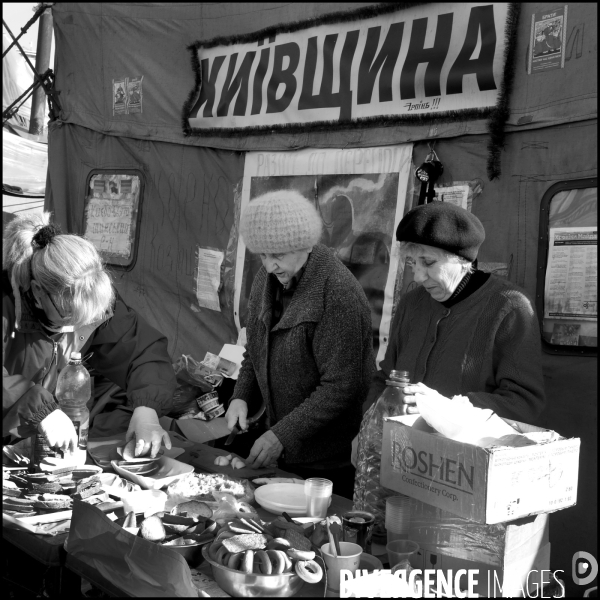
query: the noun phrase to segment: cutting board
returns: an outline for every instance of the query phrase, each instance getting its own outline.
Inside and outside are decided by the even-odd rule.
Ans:
[[[237,455],[222,449],[215,448],[204,444],[199,444],[188,451],[180,459],[193,465],[206,472],[224,474],[232,477],[239,478],[250,479],[258,477],[290,477],[293,475],[276,468],[258,468],[260,469],[246,467],[239,469],[234,469],[230,466],[220,466],[214,464],[216,457],[231,454],[235,457]],[[244,458],[238,457],[242,460]]]

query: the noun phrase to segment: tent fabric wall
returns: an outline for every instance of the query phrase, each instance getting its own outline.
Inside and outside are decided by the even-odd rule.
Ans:
[[[225,306],[233,300],[225,287],[221,293],[222,313],[199,307],[195,294],[194,277],[197,267],[196,253],[197,245],[226,250],[233,221],[234,187],[243,174],[243,156],[239,153],[112,137],[77,126],[50,124],[50,161],[46,207],[54,213],[54,218],[66,231],[84,234],[84,201],[87,183],[91,169],[139,169],[144,175],[144,190],[141,202],[141,223],[137,259],[132,271],[111,269],[116,287],[128,303],[143,314],[149,322],[168,337],[170,353],[173,359],[185,352],[201,360],[207,350],[217,354],[224,343],[235,343],[237,336],[232,311]]]
[[[169,351],[174,358],[184,352],[203,357],[206,351],[218,351],[222,345],[237,339],[232,310],[232,290],[226,284],[221,292],[221,313],[198,307],[194,293],[195,251],[198,245],[227,252],[234,218],[234,189],[243,175],[244,155],[240,153],[107,136],[76,125],[52,124],[50,134],[49,190],[46,207],[55,212],[55,218],[67,231],[83,233],[86,183],[92,169],[139,169],[145,174],[145,182],[137,263],[130,272],[114,271],[115,279],[123,296],[169,338]],[[594,156],[597,141],[596,121],[587,121],[549,128],[509,134],[502,160],[508,176],[490,182],[485,179],[487,136],[466,136],[437,142],[435,149],[445,168],[440,184],[449,186],[455,181],[477,181],[483,190],[473,201],[472,209],[486,227],[486,239],[480,251],[480,260],[485,263],[502,263],[510,265],[509,279],[522,286],[534,297],[536,291],[539,203],[546,189],[555,182],[595,176],[595,163],[581,160],[581,156]],[[414,162],[420,165],[429,150],[427,142],[415,143]],[[565,139],[578,144],[578,153],[564,153]]]
[[[181,110],[195,82],[188,45],[199,40],[207,41],[215,37],[240,35],[273,26],[363,7],[370,3],[299,3],[295,4],[245,3],[145,4],[57,3],[53,8],[56,43],[56,88],[61,91],[62,120],[111,135],[192,145],[243,150],[284,150],[302,147],[365,147],[488,132],[486,120],[391,127],[357,128],[339,132],[314,132],[298,134],[261,134],[230,138],[207,135],[184,137],[181,125]],[[597,47],[597,4],[576,3],[569,5],[565,68],[527,75],[527,57],[532,14],[548,10],[548,3],[523,3],[518,27],[515,72],[507,131],[551,126],[595,117],[597,113],[596,65]],[[143,110],[142,114],[112,115],[112,80],[121,77],[143,76]]]

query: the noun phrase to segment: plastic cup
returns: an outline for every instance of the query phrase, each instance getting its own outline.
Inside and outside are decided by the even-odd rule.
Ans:
[[[395,540],[387,543],[386,548],[390,567],[393,567],[402,563],[409,564],[411,556],[417,553],[419,549],[419,545],[417,543],[410,540]]]
[[[332,494],[332,490],[333,484],[331,480],[320,478],[310,478],[304,481],[304,491],[306,499],[306,511],[308,517],[318,517],[325,518]]]
[[[401,494],[400,496],[393,496],[386,499],[385,527],[387,531],[387,541],[393,541],[397,539],[408,539],[410,524],[410,509],[411,505],[410,498]]]
[[[339,594],[340,586],[340,571],[346,569],[354,573],[359,567],[362,550],[361,546],[354,543],[339,541],[341,555],[335,556],[330,552],[330,547],[329,543],[322,545],[321,550],[327,570],[327,593]]]

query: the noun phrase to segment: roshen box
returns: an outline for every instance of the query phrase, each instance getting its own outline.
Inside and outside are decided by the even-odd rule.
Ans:
[[[510,420],[505,420],[519,433],[538,432],[540,437],[555,440],[523,447],[500,447],[484,448],[448,439],[435,432],[416,414],[385,419],[384,423],[381,465],[381,482],[383,486],[476,522],[489,524],[500,523],[539,513],[552,512],[575,504],[577,496],[578,466],[580,438],[565,439],[547,430]]]
[[[460,570],[472,571],[475,584],[472,591],[480,597],[542,597],[540,592],[550,577],[549,515],[543,514],[523,518],[510,522],[491,525],[478,524],[411,498],[411,516],[409,539],[419,543],[419,552],[411,558],[411,565],[417,569],[442,571],[445,581],[454,581]],[[459,587],[466,592],[468,583],[467,576],[463,574],[458,580]],[[441,588],[435,591],[443,593],[447,591]]]

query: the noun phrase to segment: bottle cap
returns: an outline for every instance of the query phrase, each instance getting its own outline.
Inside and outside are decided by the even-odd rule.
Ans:
[[[392,370],[390,373],[390,379],[407,378],[411,377],[409,371],[401,370]]]
[[[71,360],[81,360],[81,353],[77,352],[71,352]]]

